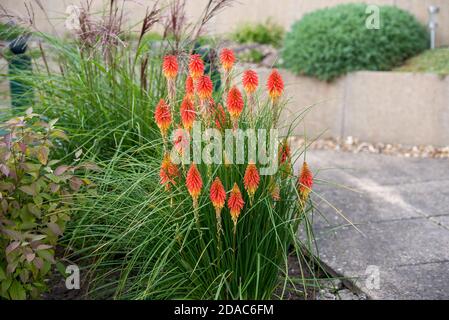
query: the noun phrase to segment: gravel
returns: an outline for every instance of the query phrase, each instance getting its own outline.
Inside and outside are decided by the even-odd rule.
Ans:
[[[333,150],[345,152],[350,152],[355,154],[360,153],[369,153],[389,155],[410,158],[449,158],[449,146],[442,147],[438,147],[430,145],[408,146],[400,144],[394,144],[378,142],[374,143],[363,142],[353,137],[349,136],[344,139],[332,138],[315,140],[309,147],[310,149],[321,150]],[[304,139],[297,137],[293,139],[296,145],[304,145]]]

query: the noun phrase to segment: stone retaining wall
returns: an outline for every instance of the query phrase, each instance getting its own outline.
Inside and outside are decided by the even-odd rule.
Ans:
[[[399,143],[409,145],[429,144],[437,146],[444,146],[449,145],[449,77],[443,78],[433,74],[421,74],[390,72],[373,72],[363,71],[350,74],[330,84],[306,77],[298,77],[285,70],[280,70],[286,82],[286,95],[290,98],[290,102],[283,115],[283,119],[291,120],[303,111],[308,109],[305,119],[305,126],[299,126],[295,131],[295,135],[303,135],[304,131],[312,138],[324,133],[324,137],[341,137],[354,136],[363,141],[372,142]],[[259,70],[263,82],[269,71],[269,69]]]

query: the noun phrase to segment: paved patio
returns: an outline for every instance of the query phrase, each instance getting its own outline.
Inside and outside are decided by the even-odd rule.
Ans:
[[[413,159],[371,154],[358,154],[330,151],[311,151],[307,152],[307,159],[314,172],[318,169],[315,190],[324,200],[315,194],[315,202],[322,213],[315,216],[314,227],[321,260],[339,275],[355,280],[357,287],[373,299],[449,299],[449,160]],[[354,225],[349,224],[341,215],[347,217]],[[328,205],[326,201],[332,204],[335,208]]]

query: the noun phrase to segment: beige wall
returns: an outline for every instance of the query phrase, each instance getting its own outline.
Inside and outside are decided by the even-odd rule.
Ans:
[[[306,13],[321,8],[349,2],[366,2],[372,4],[385,4],[396,5],[409,11],[418,17],[423,23],[427,23],[428,17],[427,7],[432,4],[440,6],[441,10],[439,16],[438,45],[449,45],[449,0],[443,0],[236,0],[232,7],[226,9],[211,21],[208,26],[209,32],[220,33],[230,32],[238,23],[249,21],[263,21],[270,16],[287,28],[295,21],[300,18]],[[77,4],[84,0],[40,0],[48,13],[54,27],[49,26],[47,19],[40,9],[35,5],[36,22],[39,28],[44,31],[56,31],[60,32],[64,30],[64,14],[66,7],[70,4]],[[133,21],[141,19],[147,6],[152,6],[154,0],[127,0],[125,6],[129,9],[128,20]],[[192,20],[199,16],[207,0],[187,0],[187,7],[188,15]],[[24,0],[1,0],[1,5],[25,16]],[[99,9],[102,4],[103,0],[94,0],[94,4]],[[29,3],[34,1],[25,1]]]
[[[294,134],[301,135],[305,132],[310,136],[315,137],[324,132],[326,137],[338,137],[355,136],[363,141],[374,142],[399,143],[409,145],[429,144],[440,146],[449,146],[449,77],[443,78],[433,74],[421,74],[390,72],[370,72],[366,71],[356,72],[341,78],[336,82],[329,84],[305,77],[298,77],[285,70],[281,70],[286,84],[286,96],[290,98],[290,102],[283,115],[284,123],[288,123],[306,109],[311,106],[305,118],[304,125],[297,128]],[[262,78],[266,78],[267,70],[261,70]]]

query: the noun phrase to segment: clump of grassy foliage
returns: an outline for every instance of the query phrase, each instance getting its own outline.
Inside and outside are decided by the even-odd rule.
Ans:
[[[22,35],[28,31],[24,28],[20,26],[14,25],[9,24],[0,22],[0,40],[3,41],[11,41]]]
[[[231,39],[239,43],[255,43],[271,45],[275,47],[280,47],[282,43],[284,37],[285,31],[283,27],[273,21],[273,20],[268,19],[264,22],[254,24],[252,23],[246,23],[239,26],[236,29],[231,35]]]
[[[98,195],[78,207],[78,214],[72,225],[70,245],[88,266],[90,294],[96,297],[112,297],[120,299],[262,299],[283,298],[287,286],[300,287],[297,291],[307,298],[305,287],[318,284],[312,279],[293,279],[289,274],[288,257],[291,250],[303,271],[312,272],[314,266],[303,258],[303,248],[311,248],[313,241],[309,230],[311,214],[313,209],[311,201],[299,202],[297,179],[292,173],[292,163],[288,162],[272,175],[261,176],[258,189],[252,201],[245,191],[243,181],[247,164],[227,164],[223,154],[221,164],[196,163],[203,180],[202,191],[196,208],[187,190],[185,178],[189,164],[177,167],[181,174],[170,188],[160,183],[159,170],[162,157],[149,155],[142,160],[139,155],[155,147],[149,144],[117,152],[115,156],[104,163],[104,173],[95,179]],[[242,192],[245,205],[235,227],[227,208],[222,210],[222,223],[223,233],[218,232],[216,211],[209,199],[209,188],[216,177],[220,177],[225,190],[230,190],[236,182]],[[239,129],[274,129],[276,120],[272,102],[257,99],[257,107],[254,115],[247,106],[238,123]],[[298,225],[305,225],[307,243],[301,243],[297,236]],[[174,124],[180,120],[178,101],[174,107]],[[273,188],[275,184],[279,189],[278,200],[273,199]],[[214,97],[217,103],[221,100],[222,92],[217,92]],[[231,129],[233,123],[225,122],[221,128]],[[164,141],[158,138],[159,148],[163,149]],[[244,149],[249,150],[245,141]]]

